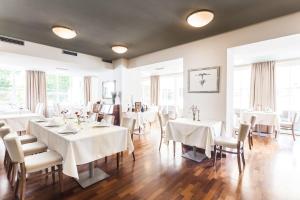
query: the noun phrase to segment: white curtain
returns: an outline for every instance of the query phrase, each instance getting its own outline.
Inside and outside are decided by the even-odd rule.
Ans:
[[[39,71],[26,71],[26,101],[28,109],[29,109],[34,112],[38,104],[43,104],[44,110],[43,112],[46,117],[47,109],[47,104],[46,85],[46,77],[45,72]]]
[[[275,61],[266,61],[268,62],[264,62],[252,64],[251,73],[251,78],[250,105],[254,110],[261,111],[270,110],[275,111],[276,109],[276,97],[275,76]]]
[[[151,89],[150,93],[151,103],[153,105],[159,105],[159,101],[160,85],[160,80],[159,76],[151,76],[150,79],[150,85]]]
[[[87,103],[91,101],[92,91],[92,78],[89,76],[85,76],[84,79],[84,97],[85,105],[89,104]]]

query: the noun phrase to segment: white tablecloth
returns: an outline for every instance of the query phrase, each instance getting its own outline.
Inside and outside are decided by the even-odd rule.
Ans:
[[[9,127],[10,127],[12,131],[25,131],[27,128],[29,120],[37,118],[41,118],[39,117],[41,116],[35,113],[20,113],[18,114],[8,114],[0,115],[0,120],[2,120],[6,122]]]
[[[127,112],[123,113],[123,117],[136,119],[136,126],[139,127],[143,127],[143,125],[147,123],[151,123],[155,121],[157,114],[157,112],[153,111],[146,111],[144,112]]]
[[[251,116],[256,116],[256,124],[272,126],[276,128],[275,129],[276,131],[280,131],[280,117],[277,113],[271,112],[241,112],[240,117],[241,122],[250,122]]]
[[[221,135],[222,129],[222,121],[193,121],[192,119],[182,118],[178,118],[175,120],[171,120],[167,123],[166,132],[166,139],[171,140],[182,143],[186,145],[193,146],[200,148],[205,149],[205,153],[207,157],[211,158],[211,152],[213,148],[214,144],[214,138]]]
[[[57,131],[63,127],[44,127],[45,123],[38,123],[31,121],[29,122],[28,131],[29,133],[36,136],[38,140],[46,144],[48,148],[57,152],[61,154],[63,158],[63,173],[67,175],[78,179],[77,165],[85,164],[113,154],[127,150],[131,153],[134,149],[132,141],[127,129],[119,126],[103,127],[93,128],[92,125],[87,123],[80,125],[80,131],[76,134],[59,134]]]

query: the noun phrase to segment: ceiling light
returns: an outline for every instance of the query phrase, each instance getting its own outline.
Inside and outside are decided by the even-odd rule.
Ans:
[[[77,36],[75,35],[77,35],[75,31],[69,28],[64,27],[60,26],[56,26],[52,27],[52,31],[55,32],[53,33],[60,37],[64,39],[71,39],[75,37]]]
[[[202,27],[206,25],[212,21],[214,17],[214,13],[212,11],[206,10],[198,10],[198,11],[191,13],[186,19],[189,24],[194,27]]]
[[[127,52],[128,48],[124,46],[113,46],[112,49],[115,53],[122,54],[126,52]]]

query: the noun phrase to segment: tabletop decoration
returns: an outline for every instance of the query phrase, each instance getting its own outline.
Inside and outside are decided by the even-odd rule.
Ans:
[[[196,119],[196,113],[198,110],[197,106],[193,104],[191,107],[191,108],[193,115],[193,121],[197,120]]]
[[[65,124],[66,124],[67,116],[66,116],[68,112],[68,110],[67,109],[63,109],[61,112],[61,114],[63,118]]]
[[[84,117],[83,112],[81,111],[76,111],[75,114],[77,118],[77,124],[80,125],[81,123],[82,121],[83,123]]]

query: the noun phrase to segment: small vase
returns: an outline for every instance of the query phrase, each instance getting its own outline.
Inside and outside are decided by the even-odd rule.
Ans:
[[[193,121],[197,120],[196,119],[196,113],[193,113]]]

